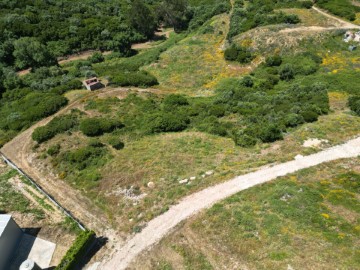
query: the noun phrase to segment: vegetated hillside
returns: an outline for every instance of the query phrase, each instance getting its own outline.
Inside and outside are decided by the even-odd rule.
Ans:
[[[272,182],[246,190],[219,203],[188,221],[175,233],[166,238],[151,251],[141,256],[131,269],[284,269],[288,268],[299,269],[331,269],[335,268],[352,269],[358,269],[360,264],[359,257],[360,241],[360,204],[359,200],[360,182],[359,158],[331,163],[300,171]]]
[[[173,93],[159,96],[154,89],[126,94],[124,89],[111,89],[115,94],[122,92],[121,99],[106,97],[107,90],[91,94],[75,109],[55,118],[48,125],[36,129],[32,135],[34,159],[38,170],[53,168],[52,176],[67,182],[93,200],[123,232],[136,231],[154,216],[166,211],[167,207],[186,195],[250,169],[274,162],[291,159],[298,153],[309,154],[312,150],[302,148],[303,141],[312,136],[328,139],[330,144],[339,143],[359,133],[359,118],[346,111],[348,94],[354,95],[348,104],[357,113],[358,89],[352,86],[358,82],[357,70],[359,51],[349,52],[348,47],[342,40],[342,32],[323,34],[315,47],[312,39],[305,36],[296,50],[281,51],[279,47],[267,51],[253,47],[253,39],[241,40],[233,38],[225,51],[227,31],[242,25],[236,35],[254,27],[280,23],[280,27],[286,27],[285,23],[299,23],[297,16],[278,12],[267,1],[262,8],[259,1],[247,2],[240,9],[249,9],[246,16],[229,24],[230,6],[228,1],[189,1],[190,5],[181,6],[181,17],[176,11],[171,18],[176,20],[170,23],[169,17],[161,14],[159,21],[174,27],[177,33],[172,33],[168,39],[156,41],[153,47],[126,55],[118,51],[106,56],[96,53],[87,59],[67,63],[63,66],[36,67],[27,75],[20,77],[8,65],[0,109],[0,143],[4,143],[36,121],[55,112],[67,102],[63,93],[81,86],[80,79],[97,75],[109,81],[110,86],[133,86],[148,87],[160,84],[159,89]],[[344,107],[342,111],[332,111],[328,92],[345,91],[340,96]],[[198,89],[197,95],[183,96],[183,86],[198,74],[203,77],[186,90]],[[288,7],[309,8],[305,1],[278,1],[276,7]],[[180,179],[189,179],[192,175],[197,177],[187,185],[178,184]],[[210,170],[219,172],[207,178],[202,175]],[[172,84],[164,80],[168,75],[177,82]],[[204,82],[210,91],[203,94]],[[233,70],[224,75],[226,67]]]
[[[146,54],[119,61],[126,62],[118,71],[113,64],[118,59],[132,55],[136,52],[130,50],[132,43],[152,38],[155,30],[160,24],[170,27],[174,27],[175,31],[187,31],[188,28],[195,29],[208,19],[217,14],[229,11],[230,5],[228,1],[210,2],[199,8],[199,3],[195,1],[189,4],[185,1],[150,1],[146,2],[137,0],[131,2],[121,1],[55,1],[8,1],[0,3],[0,41],[0,116],[0,145],[4,144],[19,132],[41,119],[54,113],[68,102],[61,95],[70,90],[82,88],[80,80],[97,75],[91,65],[104,61],[104,57],[99,52],[85,61],[79,62],[68,68],[63,69],[57,65],[56,57],[88,49],[107,50],[113,50],[109,63],[97,68],[99,75],[109,76],[112,84],[122,86],[149,86],[157,84],[157,79],[150,74],[139,70],[141,66],[156,61],[160,53],[164,51],[181,37],[175,37],[158,48]],[[15,71],[28,67],[32,68],[30,74],[21,77]]]
[[[314,149],[305,149],[301,146],[306,139],[315,137],[328,140],[333,145],[359,134],[360,118],[348,112],[347,101],[349,95],[357,96],[358,90],[352,83],[358,81],[357,71],[352,68],[357,65],[358,51],[349,52],[340,34],[329,33],[323,36],[318,47],[311,50],[305,49],[312,40],[303,40],[302,52],[294,53],[290,51],[268,55],[263,63],[246,76],[221,80],[212,96],[202,97],[192,97],[175,94],[163,95],[142,92],[125,95],[121,100],[113,97],[91,97],[79,109],[55,119],[45,126],[35,130],[33,137],[37,162],[52,167],[57,176],[71,184],[75,189],[86,190],[86,195],[106,211],[111,219],[121,219],[119,229],[124,231],[139,230],[144,223],[164,211],[172,204],[182,197],[219,181],[228,179],[232,176],[269,163],[291,159],[299,153],[311,153]],[[136,56],[108,62],[120,68],[133,62],[137,67],[158,54],[157,49],[171,42],[171,38],[157,47],[146,50]],[[187,185],[178,184],[180,179],[189,179],[192,175],[197,178]],[[207,170],[216,170],[216,175],[206,178],[201,177]],[[93,66],[99,72],[106,66],[105,62]],[[149,181],[155,183],[155,187],[148,188]],[[137,200],[136,206],[130,203],[132,199]],[[350,104],[358,104],[356,97]],[[273,145],[268,143],[283,139]],[[340,110],[337,106],[338,101],[342,105]],[[169,50],[179,46],[175,44]],[[338,93],[339,89],[346,92]]]

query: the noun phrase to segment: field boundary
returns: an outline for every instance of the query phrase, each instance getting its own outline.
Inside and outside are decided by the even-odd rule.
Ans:
[[[21,175],[31,182],[30,183],[54,205],[59,209],[68,217],[77,224],[79,228],[83,231],[87,230],[84,224],[79,220],[68,210],[64,207],[51,195],[46,192],[33,178],[28,175],[20,168],[0,151],[0,155],[4,162],[14,169]]]

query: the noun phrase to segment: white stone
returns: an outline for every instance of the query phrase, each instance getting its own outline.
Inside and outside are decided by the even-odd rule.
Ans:
[[[155,187],[155,183],[153,182],[148,182],[147,187],[152,189],[153,188]]]
[[[295,156],[295,160],[300,160],[304,158],[304,156],[299,154]]]
[[[312,138],[310,139],[309,139],[305,141],[304,140],[303,147],[309,148],[310,147],[320,147],[323,143],[327,143],[330,141],[323,139]]]
[[[208,171],[204,174],[207,176],[210,176],[214,174],[214,171],[210,170],[212,171]]]
[[[191,182],[192,181],[196,180],[196,177],[194,176],[192,177],[190,177]]]
[[[180,180],[179,183],[180,184],[184,184],[188,183],[189,180],[187,179],[182,179],[184,180]]]

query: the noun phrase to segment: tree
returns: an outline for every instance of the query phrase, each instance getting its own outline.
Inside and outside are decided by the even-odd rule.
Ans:
[[[288,64],[285,64],[280,70],[280,79],[283,80],[289,81],[293,79],[294,79],[295,75],[294,69],[292,65]]]
[[[170,25],[174,27],[175,32],[179,32],[186,29],[190,20],[192,16],[191,12],[188,8],[188,4],[186,0],[165,0],[161,3],[160,8],[160,13],[163,20],[167,25]]]
[[[24,69],[30,67],[35,68],[43,66],[51,66],[56,64],[57,62],[54,56],[47,50],[46,46],[42,44],[34,38],[28,37],[24,37],[19,39],[14,42],[14,52],[13,54],[15,58],[15,64],[16,68],[20,69]]]
[[[153,36],[154,32],[156,29],[157,25],[153,11],[150,9],[148,5],[143,2],[145,1],[139,0],[133,0],[130,9],[128,13],[130,23],[132,27],[147,38],[151,38]]]

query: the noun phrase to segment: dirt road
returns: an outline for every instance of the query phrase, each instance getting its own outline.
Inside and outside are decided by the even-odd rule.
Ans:
[[[30,176],[75,216],[89,228],[94,229],[97,233],[102,234],[110,238],[114,239],[116,233],[111,228],[108,224],[107,219],[101,211],[93,207],[93,203],[79,191],[73,188],[64,181],[59,179],[49,171],[42,171],[37,163],[34,152],[32,150],[33,142],[31,136],[33,132],[37,127],[46,125],[49,122],[56,116],[64,114],[70,111],[71,109],[79,107],[85,100],[96,95],[107,94],[105,95],[118,94],[129,90],[121,87],[116,89],[107,89],[94,92],[90,92],[83,97],[76,100],[55,114],[40,121],[25,131],[20,134],[2,148],[1,151],[19,167]]]
[[[323,15],[329,18],[337,21],[342,24],[342,25],[344,28],[353,29],[360,29],[360,26],[349,22],[344,20],[340,18],[330,14],[314,6],[311,8]]]
[[[344,144],[330,148],[315,154],[267,168],[262,169],[252,173],[237,177],[224,183],[213,186],[191,195],[183,199],[176,205],[172,207],[165,213],[149,222],[147,227],[141,232],[137,234],[123,245],[117,247],[118,251],[114,253],[108,261],[102,263],[98,269],[105,270],[115,270],[126,269],[135,257],[145,250],[155,244],[173,229],[179,223],[202,210],[211,206],[215,203],[248,188],[264,183],[285,175],[326,162],[338,159],[356,157],[360,155],[360,137],[359,137]]]
[[[282,33],[301,32],[317,32],[326,31],[339,30],[356,29],[360,29],[360,26],[358,25],[353,24],[342,19],[332,15],[314,6],[313,5],[313,10],[314,10],[326,17],[335,21],[339,23],[339,26],[326,27],[318,26],[303,26],[283,29],[278,32]]]

